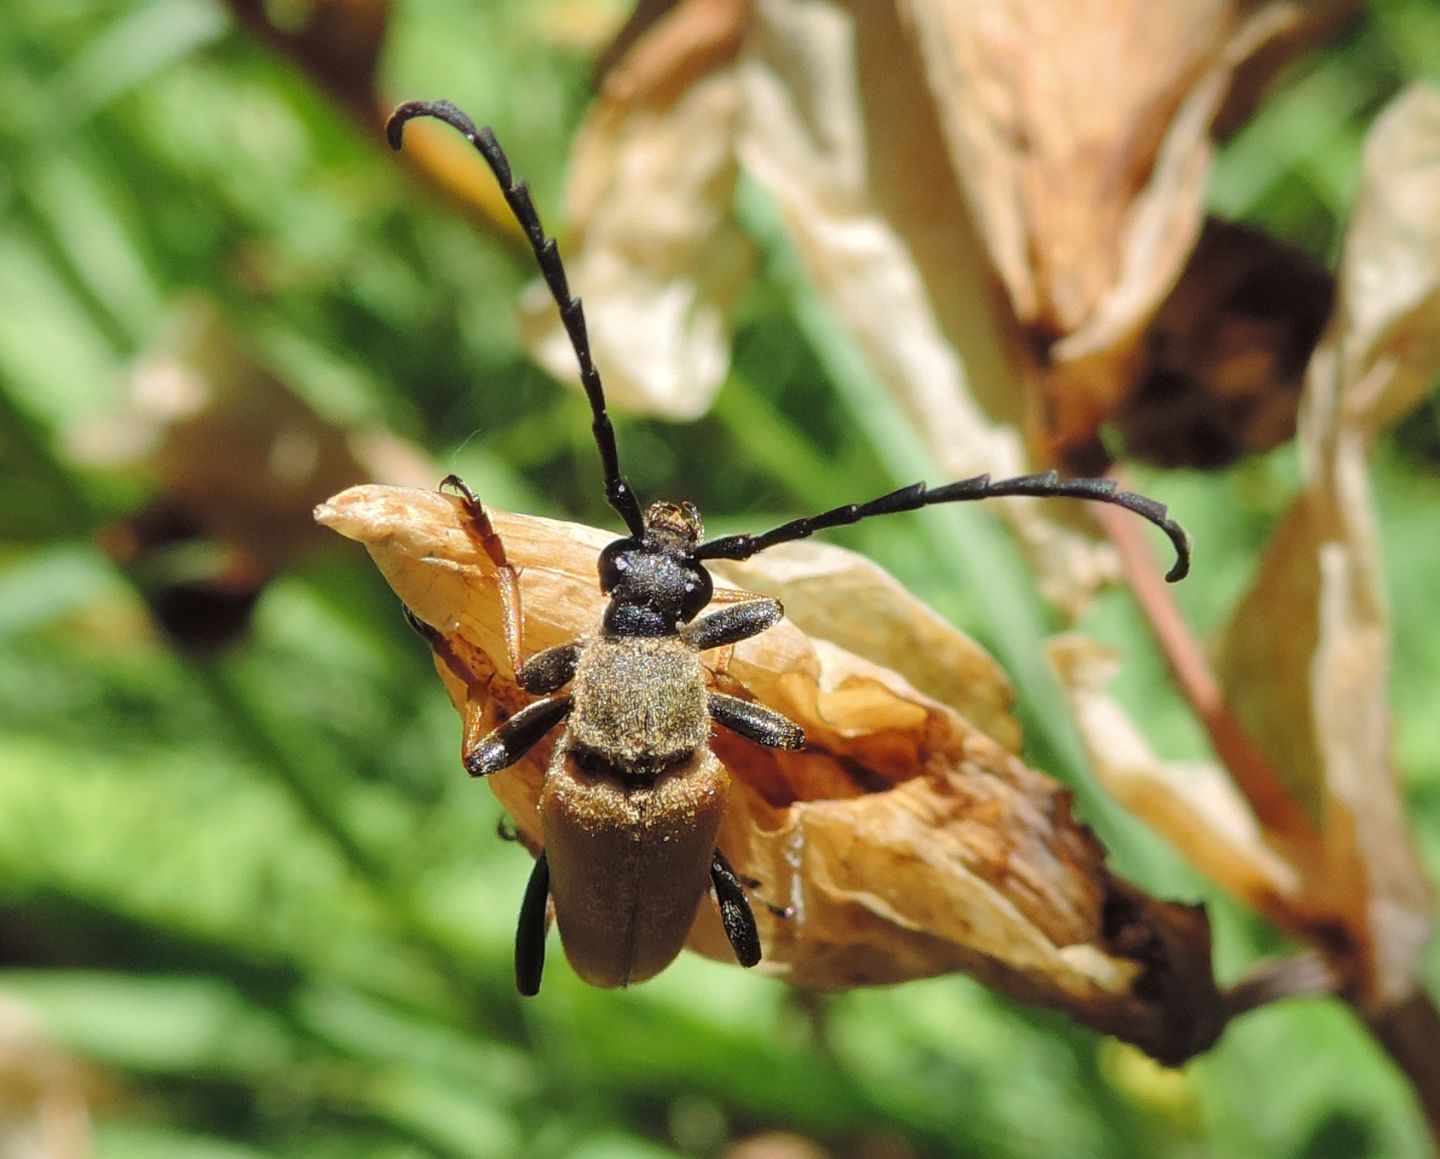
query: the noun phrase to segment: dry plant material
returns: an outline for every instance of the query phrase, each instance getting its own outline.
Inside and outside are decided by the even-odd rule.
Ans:
[[[260,41],[298,65],[370,138],[393,103],[380,89],[378,70],[390,24],[390,0],[298,0],[290,3],[267,0],[227,0],[235,19]],[[418,176],[435,187],[462,211],[495,234],[519,243],[520,237],[494,185],[479,178],[464,148],[437,135],[421,142],[407,154],[407,162]]]
[[[572,168],[569,257],[577,290],[602,311],[592,329],[615,401],[676,416],[703,411],[726,374],[735,296],[731,274],[750,258],[731,217],[738,175],[754,180],[774,203],[810,280],[927,440],[943,476],[1027,471],[1031,452],[1092,474],[1106,467],[1095,433],[1155,371],[1148,359],[1150,321],[1184,275],[1200,229],[1214,135],[1238,125],[1271,74],[1360,7],[1354,0],[1265,3],[1031,0],[977,6],[929,0],[865,3],[841,0],[683,0],[645,6],[619,40],[578,138]],[[1262,445],[1293,421],[1294,365],[1187,363],[1190,347],[1174,342],[1160,368],[1200,390],[1190,411],[1170,410],[1176,425],[1225,418],[1227,435],[1245,447]],[[1075,514],[1010,502],[1000,505],[1021,536],[1046,595],[1068,615],[1078,614],[1096,585],[1117,574],[1112,555],[1094,548]],[[1233,316],[1234,265],[1210,260],[1190,266],[1183,299],[1222,313],[1191,325],[1244,337]],[[537,302],[528,323],[531,348],[559,372],[561,333]],[[1143,446],[1171,447],[1188,433],[1157,425],[1150,410]],[[1314,336],[1313,309],[1279,323]],[[661,242],[636,245],[637,222]]]
[[[1113,418],[1131,457],[1170,467],[1219,468],[1248,453],[1271,449],[1294,437],[1305,369],[1329,316],[1334,285],[1330,274],[1296,249],[1249,228],[1210,220],[1182,278],[1151,321],[1136,388]]]
[[[114,1094],[98,1073],[75,1060],[50,1039],[27,1008],[11,998],[0,996],[0,1154],[15,1159],[88,1159],[94,1152],[90,1110],[96,1105],[109,1101]]]
[[[1304,868],[1280,850],[1293,847],[1287,838],[1277,850],[1275,837],[1257,818],[1253,808],[1224,767],[1209,761],[1166,761],[1153,751],[1124,707],[1106,691],[1121,665],[1119,655],[1100,644],[1075,633],[1053,639],[1048,656],[1067,692],[1095,774],[1110,795],[1164,836],[1169,844],[1204,875],[1271,920],[1284,925],[1302,886]]]
[[[739,166],[733,148],[743,104],[731,76],[744,25],[743,0],[713,0],[691,5],[653,26],[609,74],[572,158],[567,218],[577,230],[565,247],[569,275],[585,296],[595,359],[607,372],[607,389],[616,402],[640,405],[673,418],[695,418],[706,410],[729,365],[730,320],[753,268],[753,246],[729,214]],[[573,352],[544,286],[536,285],[524,304],[524,333],[537,356],[562,382],[573,378]]]
[[[1299,427],[1303,484],[1222,644],[1219,667],[1230,701],[1298,799],[1318,822],[1322,835],[1313,876],[1295,914],[1312,930],[1336,939],[1357,1004],[1371,1012],[1406,999],[1415,991],[1420,951],[1432,928],[1432,899],[1410,840],[1391,757],[1387,686],[1391,635],[1367,464],[1375,435],[1422,400],[1440,369],[1440,90],[1416,87],[1394,103],[1374,126],[1366,151],[1363,184],[1342,254],[1336,314],[1309,368]]]
[[[1434,1023],[1433,1011],[1418,1011],[1420,953],[1433,927],[1433,899],[1414,851],[1392,762],[1387,687],[1390,637],[1367,462],[1376,435],[1422,400],[1440,369],[1440,90],[1418,86],[1397,100],[1375,125],[1366,149],[1363,184],[1344,248],[1334,316],[1307,370],[1299,427],[1303,484],[1220,644],[1218,668],[1224,694],[1294,802],[1288,813],[1262,801],[1236,770],[1165,763],[1145,746],[1121,709],[1104,692],[1110,661],[1090,643],[1068,639],[1051,650],[1074,701],[1096,768],[1114,793],[1161,832],[1202,871],[1282,927],[1322,949],[1348,996],[1386,1036],[1399,1011],[1414,1026]]]
[[[1236,122],[1240,108],[1286,58],[1360,7],[1350,2],[1236,4],[1228,0],[1154,4],[1144,0],[1056,0],[1039,4],[1016,0],[983,6],[913,0],[902,4],[916,28],[916,43],[939,110],[951,157],[991,259],[1040,368],[1036,430],[1056,457],[1082,467],[1095,465],[1095,432],[1131,392],[1149,321],[1182,274],[1199,237],[1217,121]]]
[[[802,986],[831,989],[886,983],[962,970],[1023,1000],[1062,1009],[1086,1024],[1136,1043],[1163,1061],[1178,1062],[1211,1044],[1224,1020],[1210,973],[1208,925],[1199,909],[1153,901],[1109,872],[1097,840],[1071,816],[1069,794],[967,720],[955,706],[919,692],[900,672],[787,622],[710,657],[718,689],[749,694],[804,727],[809,744],[794,754],[765,749],[716,729],[712,744],[736,782],[719,840],[739,872],[761,880],[761,899],[794,908],[787,920],[756,910],[767,952],[761,967]],[[456,500],[437,492],[369,486],[347,490],[316,511],[319,521],[364,544],[403,602],[436,630],[488,687],[479,706],[443,662],[436,667],[461,713],[480,710],[496,722],[527,703],[508,670],[494,566],[474,545]],[[614,536],[597,530],[493,511],[493,523],[522,579],[526,654],[594,633],[604,604],[595,576],[596,555]],[[993,686],[959,701],[989,715],[1012,744],[1016,735],[1003,711],[1009,688],[975,648],[902,591],[871,575],[854,588],[886,603],[883,615],[910,623],[901,638],[939,640]],[[540,844],[536,802],[554,737],[490,782],[528,845]],[[819,583],[804,572],[808,545],[795,545],[775,562],[751,560],[744,580],[782,593]],[[726,962],[734,958],[713,908],[706,905],[690,934],[689,947]],[[817,574],[836,574],[838,548],[821,551]],[[862,646],[852,627],[841,626],[849,643]],[[882,641],[881,661],[895,649]]]
[[[164,630],[181,646],[204,650],[231,642],[246,629],[253,604],[271,577],[328,544],[305,512],[337,488],[372,478],[415,483],[434,477],[424,456],[400,438],[380,429],[345,429],[319,415],[249,351],[211,304],[193,299],[184,306],[167,333],[129,371],[121,409],[67,433],[71,454],[90,467],[124,472],[141,480],[152,492],[145,507],[101,532],[106,549],[138,582]]]

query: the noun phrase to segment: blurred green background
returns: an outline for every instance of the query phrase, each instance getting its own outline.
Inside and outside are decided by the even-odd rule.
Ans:
[[[844,1156],[1423,1156],[1428,1144],[1407,1087],[1340,1003],[1296,1001],[1248,1016],[1184,1072],[1162,1072],[1136,1053],[954,977],[824,1000],[689,954],[653,983],[623,994],[585,989],[555,953],[540,1000],[514,996],[509,951],[529,857],[496,837],[499,808],[458,766],[458,725],[428,658],[360,549],[338,541],[268,585],[243,645],[220,656],[176,650],[154,631],[139,592],[155,577],[113,565],[95,536],[147,498],[134,474],[80,465],[78,433],[112,422],[129,368],[204,298],[241,348],[329,421],[383,426],[413,441],[498,506],[609,525],[584,403],[517,352],[513,307],[533,270],[515,251],[442,203],[288,63],[240,30],[220,0],[8,0],[0,9],[0,916],[0,1000],[24,1002],[52,1038],[90,1065],[97,1153],[109,1156],[716,1156],[743,1139],[792,1131]],[[684,428],[621,417],[623,458],[640,494],[690,497],[722,533],[907,483],[889,468],[913,452],[887,404],[839,381],[823,358],[825,322],[777,238],[745,305],[732,377],[710,417]],[[1332,259],[1369,122],[1406,80],[1440,76],[1440,9],[1430,0],[1386,0],[1337,45],[1304,63],[1219,159],[1212,204]],[[1283,946],[1094,791],[1039,651],[1050,621],[1033,594],[957,583],[953,558],[965,550],[970,575],[1014,564],[986,516],[878,521],[838,538],[871,554],[998,654],[1016,676],[1033,762],[1072,784],[1119,866],[1152,892],[1211,903],[1222,979]],[[620,3],[436,1],[396,7],[380,75],[396,96],[449,97],[494,126],[555,223],[569,138],[585,106],[597,30],[624,12]],[[1427,865],[1440,869],[1440,718],[1434,711],[1440,620],[1433,613],[1440,432],[1432,403],[1383,445],[1376,466],[1396,624],[1396,746]],[[1197,541],[1197,573],[1178,596],[1202,630],[1221,622],[1294,484],[1293,454],[1285,449],[1217,476],[1148,473],[1136,480],[1179,512]],[[1168,755],[1204,752],[1126,597],[1110,596],[1085,626],[1131,654],[1119,692]],[[21,1115],[17,1085],[0,1078],[0,1125]]]

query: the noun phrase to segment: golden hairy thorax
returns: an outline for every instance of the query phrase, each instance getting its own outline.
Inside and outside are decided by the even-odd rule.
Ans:
[[[685,641],[677,637],[650,639],[600,637],[587,642],[580,656],[572,688],[573,709],[568,721],[567,748],[604,757],[608,763],[628,774],[653,774],[684,759],[708,743],[710,725],[705,680],[698,656]]]

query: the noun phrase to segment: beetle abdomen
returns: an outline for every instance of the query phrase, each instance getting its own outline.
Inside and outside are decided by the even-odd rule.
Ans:
[[[583,766],[563,744],[557,750],[541,794],[540,807],[557,921],[567,958],[582,979],[598,987],[618,987],[650,978],[670,964],[684,945],[702,897],[707,893],[715,845],[729,787],[729,774],[706,747],[699,748],[686,761],[663,772],[641,787],[628,787],[624,776],[587,758]]]

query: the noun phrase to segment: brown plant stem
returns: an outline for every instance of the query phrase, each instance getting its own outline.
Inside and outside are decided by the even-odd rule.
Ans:
[[[1206,730],[1217,755],[1265,830],[1307,845],[1319,841],[1314,826],[1249,733],[1227,705],[1218,681],[1166,584],[1142,529],[1122,512],[1106,508],[1094,512],[1120,555],[1125,575],[1183,695]]]
[[[1206,728],[1219,758],[1267,831],[1295,843],[1292,848],[1316,848],[1322,838],[1245,729],[1225,704],[1221,688],[1165,583],[1142,531],[1116,509],[1102,509],[1095,511],[1107,535],[1120,553],[1124,572],[1182,692]],[[1440,1149],[1440,1013],[1431,996],[1419,990],[1405,1000],[1374,1013],[1361,1012],[1372,1033],[1410,1083],[1435,1143]],[[1320,948],[1254,971],[1225,995],[1230,1019],[1279,998],[1303,994],[1346,993],[1342,959],[1328,958]],[[1304,926],[1291,927],[1291,932],[1304,935]]]
[[[1405,1000],[1367,1017],[1366,1021],[1373,1034],[1405,1075],[1413,1088],[1436,1145],[1440,1149],[1440,1012],[1429,994],[1418,991]]]
[[[1258,963],[1224,994],[1227,1022],[1244,1014],[1274,1002],[1293,997],[1332,995],[1340,993],[1343,987],[1343,980],[1325,955],[1316,950],[1305,950],[1288,957]]]

